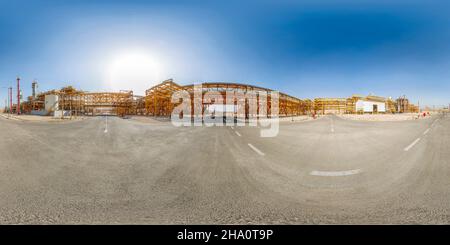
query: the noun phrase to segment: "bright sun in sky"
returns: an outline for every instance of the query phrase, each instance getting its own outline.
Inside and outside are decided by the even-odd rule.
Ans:
[[[145,95],[145,90],[160,82],[164,79],[161,76],[161,64],[156,58],[156,57],[149,53],[144,51],[126,51],[114,56],[109,66],[108,71],[109,77],[107,82],[107,86],[114,91],[125,90],[133,90],[135,95]]]

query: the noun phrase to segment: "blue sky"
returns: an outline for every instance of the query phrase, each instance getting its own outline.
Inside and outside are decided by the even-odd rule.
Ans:
[[[346,97],[355,94],[373,94],[394,97],[406,94],[415,104],[419,100],[421,105],[447,105],[450,101],[450,5],[444,1],[366,1],[362,0],[270,1],[131,1],[44,0],[38,1],[0,0],[0,102],[3,106],[6,95],[6,87],[14,85],[15,76],[20,75],[25,96],[30,95],[32,79],[38,79],[40,92],[69,85],[88,91],[133,90],[138,94],[160,81],[171,77],[180,84],[207,82],[239,82],[272,88],[302,98],[329,97]],[[133,62],[141,62],[146,67],[130,68]]]

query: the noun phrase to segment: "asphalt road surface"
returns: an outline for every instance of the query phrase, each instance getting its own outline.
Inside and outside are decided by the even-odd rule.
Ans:
[[[143,122],[131,119],[95,117],[80,121],[57,123],[12,121],[0,117],[0,224],[417,224],[450,224],[450,116],[439,115],[428,119],[398,122],[366,122],[346,120],[331,116],[312,121],[281,123],[279,136],[272,138],[260,138],[258,127],[174,127],[168,122]]]

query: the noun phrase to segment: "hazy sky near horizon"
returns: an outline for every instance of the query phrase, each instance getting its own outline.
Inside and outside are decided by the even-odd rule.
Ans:
[[[0,104],[5,103],[6,87],[15,86],[15,76],[20,75],[25,96],[30,96],[32,79],[38,80],[40,92],[69,85],[88,91],[131,90],[143,96],[144,90],[161,81],[170,78],[181,84],[208,82],[237,82],[272,88],[300,98],[331,97],[346,97],[354,94],[392,96],[407,95],[415,104],[419,100],[421,105],[449,105],[450,98],[450,4],[445,1],[373,1],[369,0],[253,1],[219,1],[67,0],[63,1],[51,0],[30,1],[20,0],[0,0]]]

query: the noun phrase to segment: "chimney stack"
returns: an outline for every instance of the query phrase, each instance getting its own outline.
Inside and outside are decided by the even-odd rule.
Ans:
[[[17,77],[17,110],[16,108],[17,115],[20,115],[21,114],[20,109],[20,77]]]

